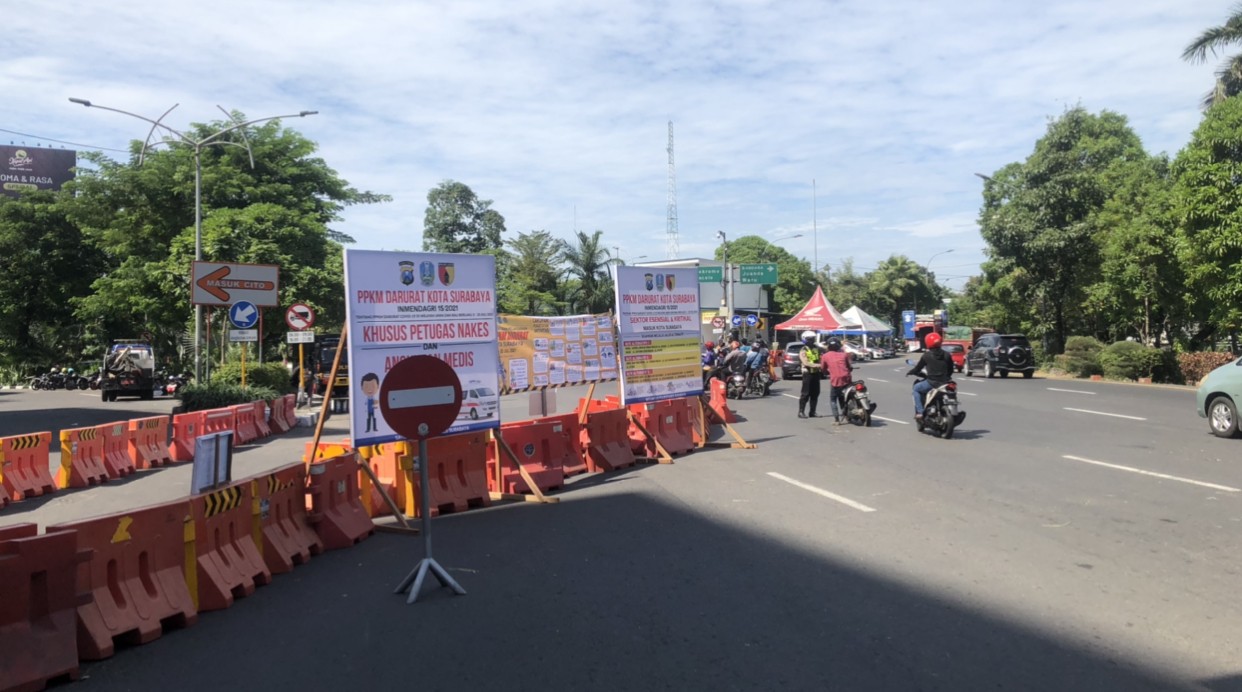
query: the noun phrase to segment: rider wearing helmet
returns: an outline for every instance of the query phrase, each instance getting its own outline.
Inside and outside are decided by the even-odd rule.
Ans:
[[[820,389],[820,381],[822,370],[822,365],[820,361],[820,353],[816,343],[816,332],[808,330],[801,334],[803,346],[799,353],[799,357],[801,365],[802,387],[799,403],[798,418],[807,418],[806,408],[809,402],[809,417],[813,418],[817,417],[816,411]]]
[[[915,419],[921,421],[924,409],[924,403],[927,393],[933,389],[951,380],[951,376],[954,370],[952,356],[941,348],[942,338],[938,333],[933,332],[925,337],[925,344],[927,348],[918,362],[906,375],[922,375],[925,379],[916,382],[913,387],[913,396],[915,408]]]
[[[822,358],[824,368],[828,371],[830,380],[830,400],[834,421],[838,426],[841,422],[840,415],[845,403],[844,394],[846,390],[852,383],[852,366],[849,354],[843,351],[841,341],[836,337],[830,337],[827,342],[827,351]]]
[[[751,346],[746,358],[747,374],[747,387],[749,388],[760,369],[766,367],[768,356],[768,351],[762,339],[756,338]]]

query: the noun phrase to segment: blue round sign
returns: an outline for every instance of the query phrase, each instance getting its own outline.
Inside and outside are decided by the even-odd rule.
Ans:
[[[257,324],[259,317],[259,312],[255,304],[249,301],[237,301],[230,306],[229,313],[229,320],[237,329],[248,329],[252,328]]]
[[[731,322],[733,326],[740,326],[742,323],[742,316],[738,315],[733,315]]]
[[[756,326],[758,322],[758,318],[757,315],[751,314],[747,315],[745,319],[748,326]]]

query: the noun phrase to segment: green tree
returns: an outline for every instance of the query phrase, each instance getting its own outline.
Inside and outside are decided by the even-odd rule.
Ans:
[[[1183,60],[1198,64],[1206,62],[1209,51],[1214,57],[1220,55],[1231,45],[1242,44],[1242,3],[1233,7],[1224,24],[1207,29],[1190,43],[1185,49],[1182,56]],[[1242,91],[1242,52],[1228,57],[1218,66],[1214,88],[1203,97],[1202,105],[1205,110],[1217,103]]]
[[[88,291],[74,302],[77,318],[92,329],[88,334],[99,342],[151,332],[162,354],[176,353],[192,323],[189,280],[194,253],[194,152],[181,144],[146,151],[139,166],[139,143],[134,143],[128,162],[118,162],[96,153],[84,155],[95,167],[80,169],[70,188],[77,193],[69,207],[71,219],[82,229],[85,242],[102,252],[106,264]],[[314,154],[317,145],[300,134],[271,121],[233,133],[235,147],[206,147],[202,151],[203,260],[213,261],[279,263],[282,301],[307,300],[320,310],[323,327],[331,329],[343,319],[343,290],[339,242],[352,240],[328,227],[346,206],[387,201],[387,196],[354,189]],[[192,126],[187,135],[199,140],[232,125],[233,120]],[[272,315],[265,323],[265,343],[274,347],[282,330],[280,315]]]
[[[560,271],[558,267],[561,259],[562,243],[545,230],[528,233],[519,233],[517,238],[508,240],[506,244],[511,251],[512,259],[505,272],[500,275],[499,299],[502,312],[523,315],[555,315],[562,308],[557,293]]]
[[[39,192],[16,199],[0,196],[0,276],[5,277],[0,283],[0,365],[12,368],[24,366],[76,365],[83,348],[81,325],[73,316],[71,300],[88,293],[92,282],[104,269],[102,254],[84,241],[81,231],[66,215],[67,195]]]
[[[797,313],[813,293],[815,286],[809,263],[793,255],[783,248],[755,235],[740,237],[716,249],[715,260],[722,261],[726,260],[734,265],[772,263],[776,264],[778,283],[774,286],[769,286],[769,304],[774,312],[786,314]]]
[[[1198,340],[1207,340],[1213,330],[1233,332],[1242,326],[1242,201],[1238,197],[1238,188],[1242,181],[1242,109],[1242,99],[1227,99],[1211,107],[1194,133],[1190,142],[1177,156],[1173,169],[1175,181],[1174,190],[1180,224],[1185,234],[1184,259],[1189,292],[1204,299],[1197,303],[1197,317],[1208,323],[1198,336]]]
[[[423,234],[423,247],[424,251],[474,254],[502,247],[502,233],[506,230],[503,216],[491,208],[492,200],[480,200],[468,185],[447,179],[427,194],[428,205],[425,214]]]
[[[1027,331],[1044,338],[1045,353],[1059,354],[1068,334],[1077,333],[1090,324],[1084,306],[1088,286],[1096,279],[1100,266],[1098,213],[1118,190],[1126,167],[1148,157],[1123,116],[1107,111],[1094,115],[1077,106],[1052,122],[1026,161],[1007,165],[985,182],[980,228],[994,262],[992,271],[1021,272],[1021,280],[1008,281],[1010,290],[1022,290],[1014,304],[1022,306],[1022,321],[1033,327]]]
[[[875,270],[867,274],[868,288],[876,310],[875,315],[887,320],[894,325],[901,325],[901,310],[907,307],[914,309],[914,298],[921,289],[925,290],[926,271],[919,265],[903,255],[893,255],[881,262]]]
[[[561,259],[567,266],[567,270],[573,281],[565,298],[572,312],[581,313],[599,313],[611,310],[614,302],[614,286],[607,267],[615,262],[602,241],[603,230],[596,230],[590,236],[581,230],[576,232],[576,244],[561,242]]]

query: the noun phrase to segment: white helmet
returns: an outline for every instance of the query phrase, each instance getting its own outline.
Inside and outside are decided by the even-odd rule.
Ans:
[[[800,335],[803,342],[814,341],[817,335],[814,331],[807,330]]]

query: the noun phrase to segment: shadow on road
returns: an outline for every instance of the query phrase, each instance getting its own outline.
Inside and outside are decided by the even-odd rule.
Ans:
[[[518,507],[461,516],[434,524],[436,556],[469,593],[462,597],[427,585],[419,603],[409,606],[392,590],[421,558],[421,540],[381,533],[351,549],[319,556],[234,605],[228,613],[204,613],[198,625],[82,669],[95,690],[157,689],[175,676],[180,690],[218,690],[235,684],[242,670],[249,689],[397,689],[416,683],[422,689],[838,690],[1167,690],[1185,686],[1109,647],[1107,637],[1089,644],[1061,639],[1031,623],[1016,622],[961,594],[948,598],[921,586],[886,577],[882,565],[862,568],[858,555],[823,555],[712,519],[651,492],[627,492],[630,484],[599,487],[555,505]]]

